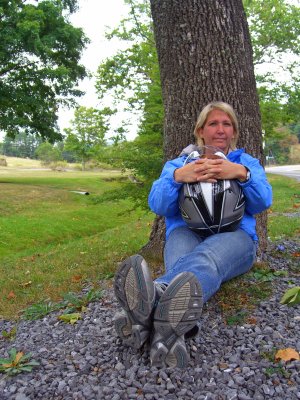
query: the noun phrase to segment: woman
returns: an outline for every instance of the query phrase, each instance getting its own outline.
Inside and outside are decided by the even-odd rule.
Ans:
[[[196,147],[192,145],[185,149],[180,157],[166,163],[159,179],[154,182],[149,197],[150,209],[157,214],[165,217],[166,225],[166,243],[164,251],[165,274],[153,282],[147,265],[142,256],[136,255],[124,261],[117,271],[115,278],[115,294],[123,310],[115,319],[116,331],[124,342],[139,349],[149,337],[151,341],[150,358],[152,365],[158,366],[185,367],[189,360],[184,340],[198,332],[198,322],[203,304],[219,289],[222,283],[248,271],[254,262],[258,238],[256,232],[254,215],[263,211],[272,204],[272,190],[264,171],[258,160],[236,147],[239,133],[237,117],[231,106],[222,102],[215,102],[207,105],[199,115],[194,132],[198,146],[215,146],[226,155],[226,159],[201,158],[185,164],[188,154]],[[218,233],[207,237],[203,237],[191,230],[182,218],[178,203],[179,192],[183,184],[193,182],[214,182],[221,180],[236,180],[242,189],[245,197],[245,212],[238,229],[233,232]]]

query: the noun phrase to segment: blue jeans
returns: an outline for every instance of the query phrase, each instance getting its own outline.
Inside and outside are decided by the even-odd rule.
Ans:
[[[166,273],[155,281],[167,284],[178,274],[185,271],[189,271],[195,274],[201,285],[203,292],[203,299],[205,303],[211,296],[217,292],[222,283],[246,272],[251,268],[256,256],[256,244],[247,233],[240,229],[234,232],[219,233],[205,238],[201,237],[192,231],[187,227],[181,227],[172,231],[167,239],[164,251],[164,258]]]

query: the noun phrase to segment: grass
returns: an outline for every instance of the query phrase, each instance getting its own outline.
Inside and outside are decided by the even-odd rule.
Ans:
[[[268,211],[268,234],[271,240],[277,240],[286,237],[299,237],[300,235],[299,219],[300,211],[300,184],[296,180],[289,178],[273,174],[268,176],[273,189],[273,205]]]
[[[68,292],[79,292],[86,284],[97,290],[100,281],[112,277],[118,263],[126,257],[137,252],[147,242],[154,215],[138,210],[130,213],[133,204],[128,200],[123,199],[116,203],[96,203],[93,199],[118,186],[122,175],[117,171],[82,172],[78,171],[59,172],[40,170],[39,164],[32,164],[27,159],[25,167],[20,159],[12,160],[7,159],[9,167],[0,167],[0,318],[15,319],[24,314],[24,310],[31,306],[55,308],[55,302],[60,303]],[[274,240],[286,236],[290,237],[299,235],[299,225],[285,214],[299,212],[299,184],[293,180],[270,174],[270,180],[274,189],[274,204],[269,213],[269,228],[268,235]],[[248,301],[251,296],[255,298],[264,294],[268,295],[268,290],[265,282],[247,287],[235,281],[228,283],[237,287],[228,286],[228,293],[240,293]],[[80,195],[71,191],[89,191],[89,196]],[[236,306],[229,303],[228,309],[233,310]],[[245,316],[239,313],[237,320]],[[257,293],[253,295],[253,290],[258,288]],[[239,298],[238,302],[243,303],[243,299]]]
[[[94,204],[93,198],[117,186],[120,173],[116,171],[94,172],[62,172],[12,169],[10,173],[3,167],[0,172],[0,244],[0,318],[17,318],[26,307],[42,301],[60,301],[65,293],[72,291],[78,291],[88,283],[96,288],[99,280],[112,275],[118,262],[138,250],[147,242],[154,214],[146,214],[140,210],[129,213],[133,203],[124,199],[117,203],[105,204]],[[90,195],[86,196],[71,192],[71,191],[88,191]]]

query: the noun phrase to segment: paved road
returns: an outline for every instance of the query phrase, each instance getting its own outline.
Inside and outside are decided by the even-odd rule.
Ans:
[[[267,167],[265,168],[266,172],[274,174],[277,174],[294,178],[298,181],[300,182],[300,163],[299,165],[281,166]]]

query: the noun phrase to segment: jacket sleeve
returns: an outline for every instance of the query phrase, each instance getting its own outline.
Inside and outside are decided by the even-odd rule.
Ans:
[[[244,153],[241,157],[240,162],[243,165],[250,171],[250,179],[244,183],[240,183],[241,186],[246,199],[246,210],[249,214],[253,215],[261,212],[265,210],[271,206],[272,202],[272,188],[267,179],[266,174],[258,159],[254,158],[248,154]]]
[[[167,162],[164,167],[161,174],[160,178],[153,183],[148,199],[148,202],[151,210],[158,215],[168,217],[176,215],[179,211],[178,202],[178,194],[182,184],[175,181],[174,177],[174,173],[175,169],[183,166],[184,158],[181,157]]]

